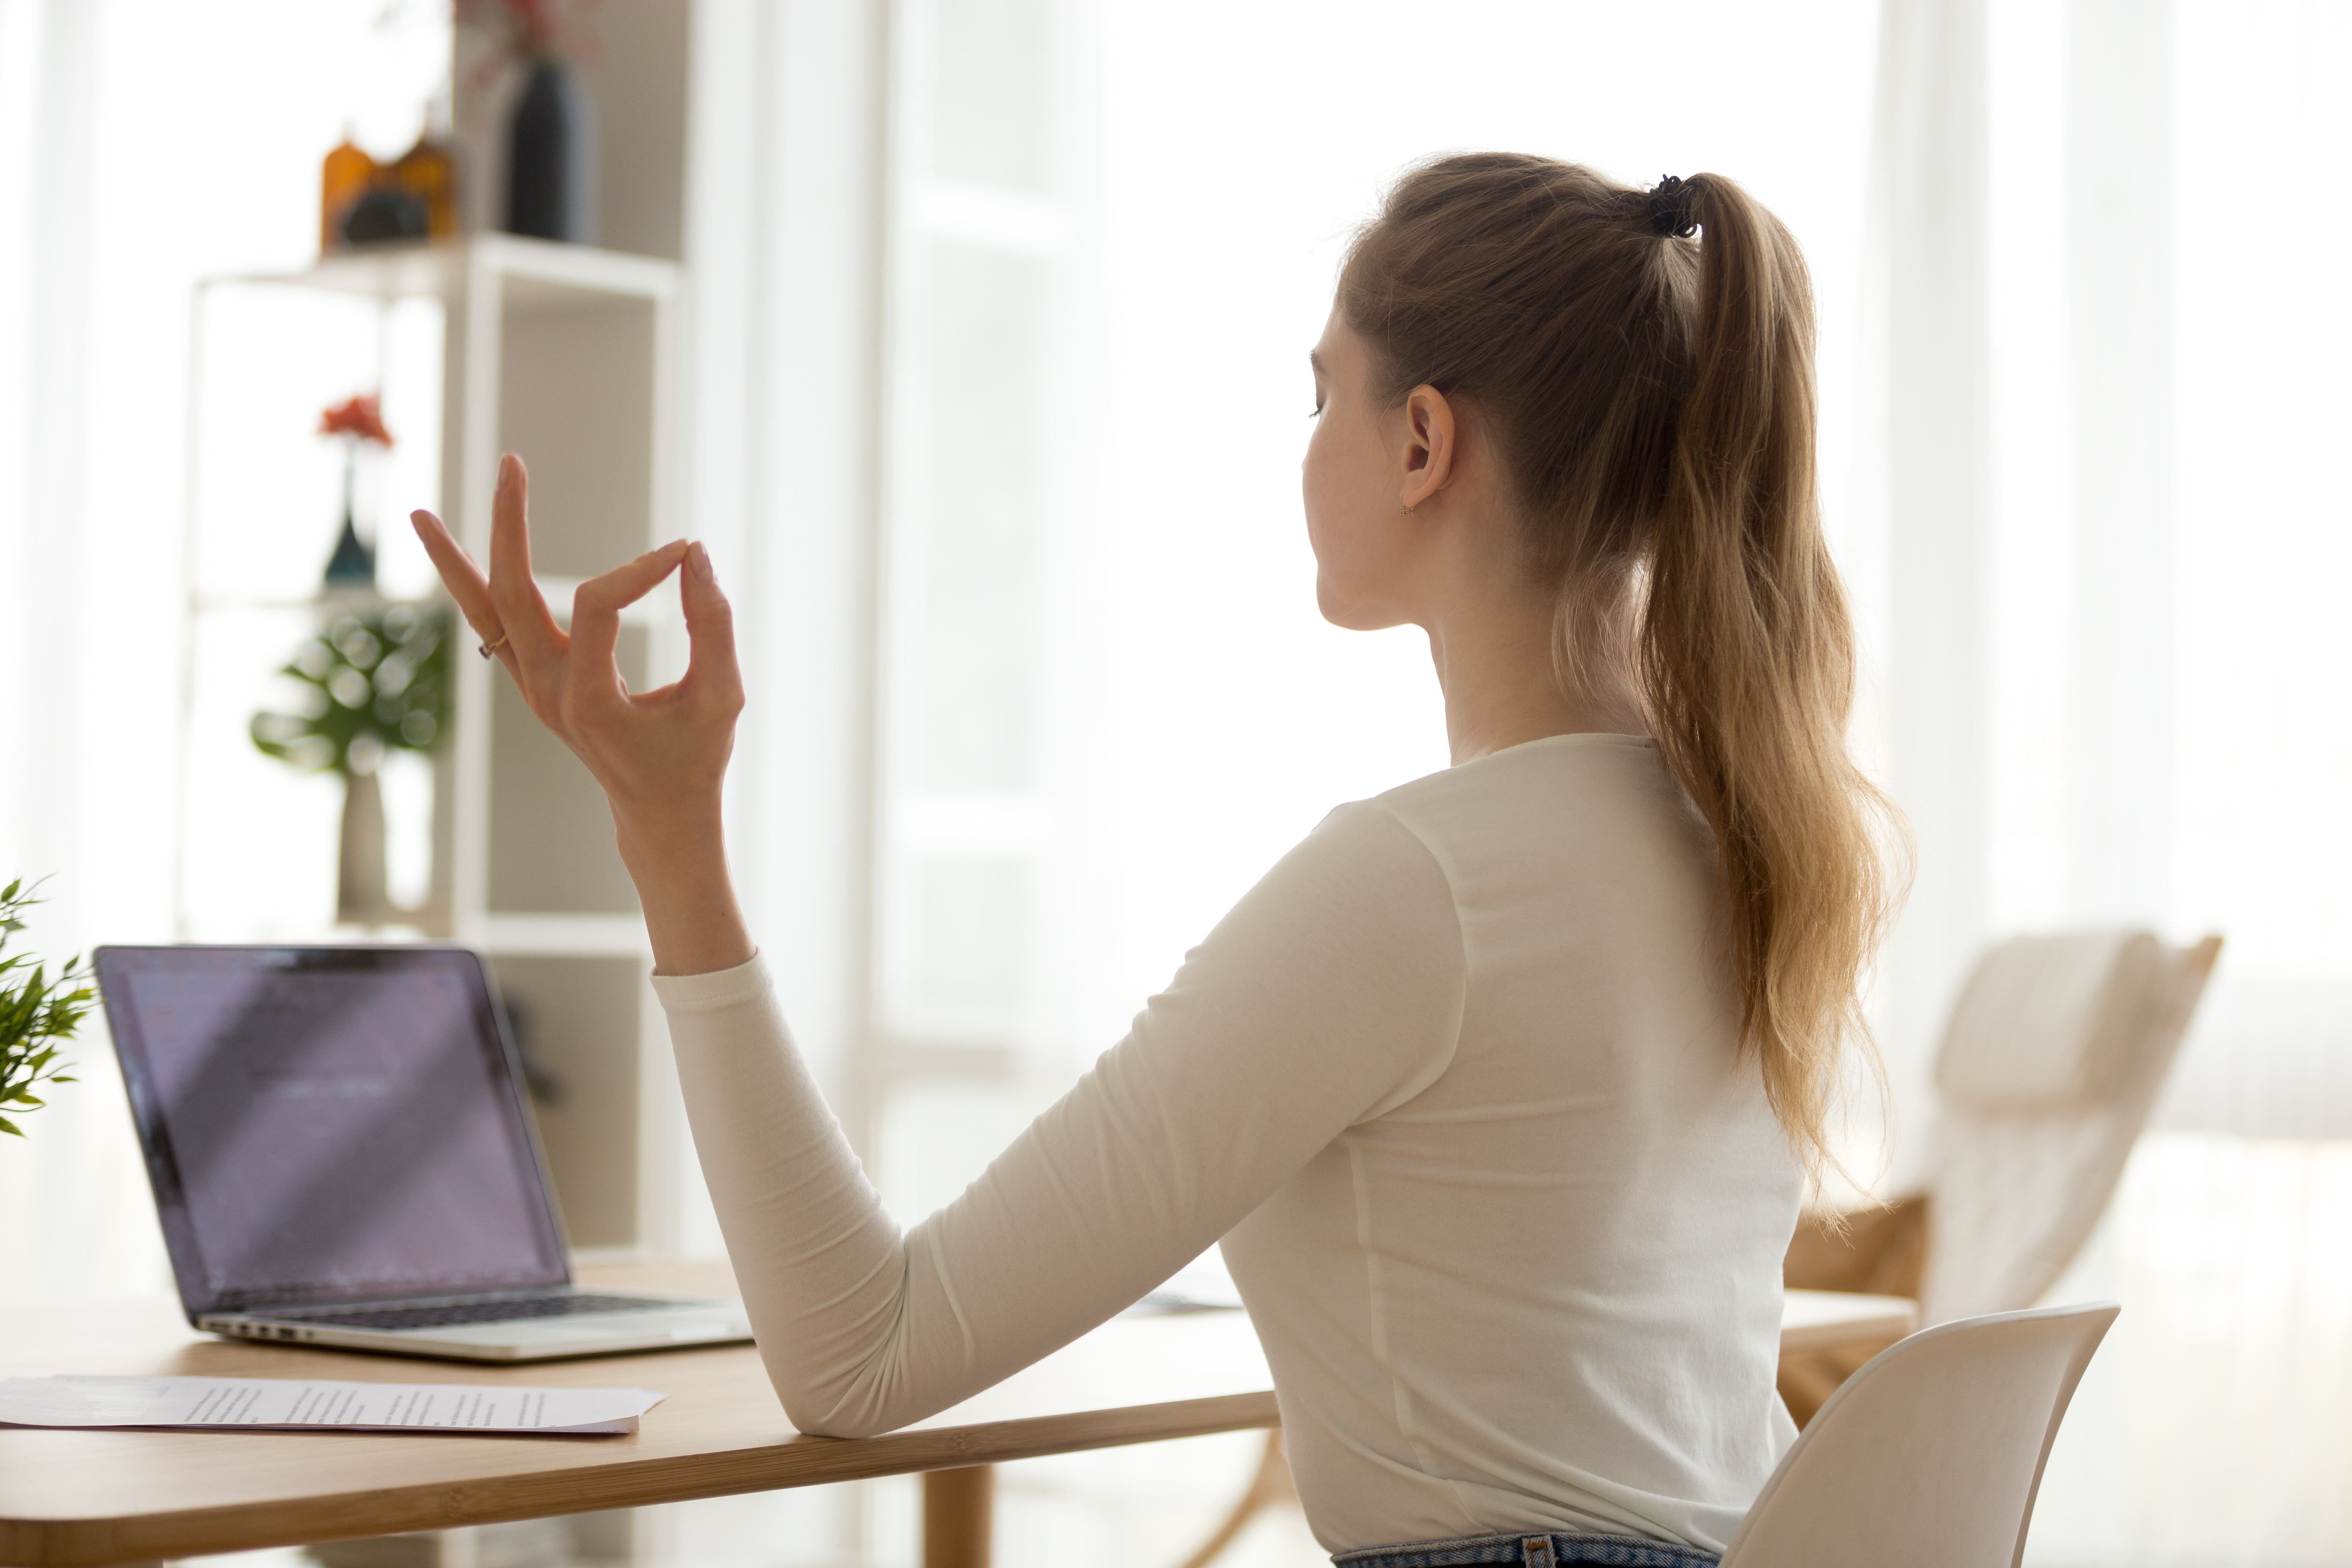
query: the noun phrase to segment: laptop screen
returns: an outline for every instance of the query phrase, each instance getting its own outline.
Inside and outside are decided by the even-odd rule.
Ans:
[[[456,949],[110,947],[95,954],[100,985],[183,1299],[190,1311],[447,1294],[564,1284],[569,1275],[507,1043],[478,955]]]

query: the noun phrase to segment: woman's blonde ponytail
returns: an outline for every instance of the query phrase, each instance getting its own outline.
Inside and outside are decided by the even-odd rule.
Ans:
[[[1820,524],[1816,475],[1812,305],[1801,253],[1782,225],[1727,179],[1704,174],[1683,183],[1682,200],[1700,232],[1690,375],[1650,550],[1638,647],[1638,679],[1661,751],[1717,837],[1734,970],[1744,1007],[1742,1039],[1758,1054],[1770,1103],[1816,1170],[1826,1151],[1825,1121],[1845,1042],[1865,1037],[1856,983],[1889,918],[1885,872],[1872,818],[1885,819],[1886,805],[1849,758],[1845,734],[1854,688],[1853,637],[1848,607]]]
[[[1424,383],[1475,401],[1496,432],[1523,512],[1528,569],[1559,595],[1562,670],[1587,668],[1596,628],[1630,627],[1633,682],[1666,763],[1713,831],[1744,1049],[1754,1054],[1770,1105],[1809,1172],[1829,1162],[1828,1114],[1848,1045],[1865,1042],[1859,980],[1892,914],[1891,878],[1881,839],[1893,810],[1850,760],[1844,739],[1854,684],[1853,629],[1818,515],[1811,287],[1799,247],[1780,223],[1727,178],[1706,174],[1638,192],[1571,164],[1498,153],[1441,159],[1407,174],[1350,250],[1339,291],[1345,319],[1372,343],[1391,400]]]

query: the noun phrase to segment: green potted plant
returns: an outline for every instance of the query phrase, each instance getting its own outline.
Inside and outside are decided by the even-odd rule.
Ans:
[[[7,954],[8,941],[26,927],[21,913],[37,901],[19,878],[0,889],[0,1133],[24,1136],[14,1118],[45,1104],[34,1091],[47,1085],[76,1081],[63,1070],[58,1053],[93,1005],[94,992],[87,986],[88,973],[70,960],[52,975],[43,963],[26,954]]]
[[[292,681],[299,700],[291,711],[266,710],[253,715],[249,736],[262,752],[306,773],[337,773],[346,784],[339,858],[338,921],[376,927],[410,913],[391,903],[385,873],[383,806],[376,771],[388,752],[404,750],[430,754],[446,739],[449,720],[448,619],[445,611],[396,604],[331,610],[319,632],[302,644],[279,672]]]

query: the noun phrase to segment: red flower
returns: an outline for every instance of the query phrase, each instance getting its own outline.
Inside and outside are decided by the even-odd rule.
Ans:
[[[381,417],[379,397],[373,395],[354,395],[344,403],[325,411],[317,434],[331,436],[349,436],[362,441],[372,441],[389,448],[394,444]]]
[[[562,0],[455,0],[453,10],[457,23],[477,26],[502,35],[503,50],[514,60],[530,61],[545,56],[567,54],[583,60],[593,50],[593,39],[577,25],[578,18],[562,16]],[[570,8],[576,12],[593,8],[598,0],[573,0]]]

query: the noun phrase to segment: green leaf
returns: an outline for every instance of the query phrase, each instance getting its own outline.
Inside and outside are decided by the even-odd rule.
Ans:
[[[260,752],[301,771],[351,773],[352,747],[362,741],[382,751],[434,752],[449,734],[451,617],[446,608],[394,605],[371,612],[333,611],[278,671],[294,700],[286,710],[263,710],[248,721],[248,739]]]
[[[60,1050],[94,1006],[95,994],[87,983],[90,975],[76,957],[53,971],[46,962],[22,953],[0,958],[0,1105],[26,1110],[44,1109],[46,1100],[34,1091],[46,1084],[74,1082]],[[39,887],[18,878],[0,889],[0,947],[14,933],[24,930],[23,911],[40,901],[32,895]],[[0,1117],[0,1131],[22,1138],[23,1131],[11,1120]]]

